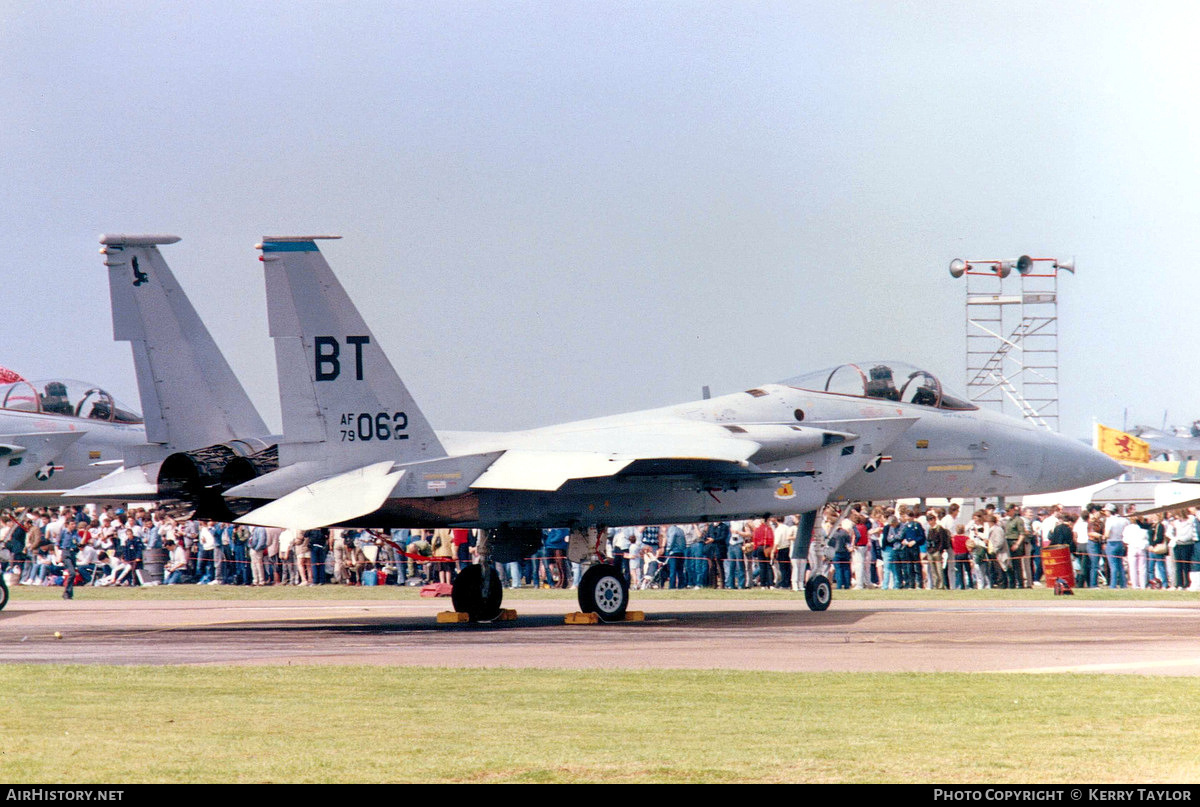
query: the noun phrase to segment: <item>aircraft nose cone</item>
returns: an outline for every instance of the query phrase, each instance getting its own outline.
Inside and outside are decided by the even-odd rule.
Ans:
[[[1069,490],[1095,484],[1114,478],[1124,472],[1122,466],[1111,458],[1083,443],[1055,434],[1046,434],[1050,440],[1046,450],[1040,482],[1047,491]]]

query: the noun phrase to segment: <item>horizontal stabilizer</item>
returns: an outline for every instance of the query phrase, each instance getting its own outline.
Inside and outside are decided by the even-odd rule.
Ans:
[[[0,491],[0,505],[7,507],[53,507],[63,504],[61,497],[66,491],[59,489],[25,489],[21,490],[6,490]]]
[[[281,468],[233,487],[225,491],[223,495],[229,498],[276,499],[284,497],[299,487],[313,483],[329,476],[329,472],[318,462],[310,461],[295,463]]]
[[[394,466],[394,470],[406,472],[392,494],[398,498],[434,498],[460,495],[467,492],[470,484],[503,453],[494,451],[485,453],[441,458]],[[329,476],[329,471],[320,462],[301,462],[278,470],[241,484],[225,492],[226,496],[232,498],[273,499],[280,498],[299,488]]]
[[[149,477],[147,471],[155,467],[138,466],[130,468],[122,468],[114,471],[95,481],[67,491],[63,494],[64,498],[89,502],[151,500],[156,498],[158,491],[156,479]]]
[[[392,471],[393,463],[384,461],[350,471],[309,484],[237,519],[238,523],[270,527],[298,529],[314,529],[345,522],[373,512],[381,507],[405,471]]]

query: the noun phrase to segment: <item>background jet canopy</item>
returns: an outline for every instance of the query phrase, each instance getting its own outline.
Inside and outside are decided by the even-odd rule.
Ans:
[[[15,411],[30,412],[128,424],[140,424],[144,419],[136,410],[117,401],[104,389],[93,383],[70,379],[54,379],[50,380],[22,380],[0,386],[0,409]]]
[[[779,383],[805,390],[884,400],[950,410],[976,410],[976,406],[945,392],[938,378],[931,373],[903,362],[891,361],[870,361],[844,364],[786,379]]]

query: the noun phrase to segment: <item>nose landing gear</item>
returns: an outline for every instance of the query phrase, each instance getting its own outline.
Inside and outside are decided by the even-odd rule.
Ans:
[[[813,575],[805,586],[805,597],[808,607],[814,611],[825,611],[829,606],[832,599],[832,588],[828,579],[822,575]]]

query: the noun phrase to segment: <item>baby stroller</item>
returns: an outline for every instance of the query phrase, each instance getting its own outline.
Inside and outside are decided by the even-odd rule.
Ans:
[[[669,573],[667,564],[662,558],[654,557],[650,561],[643,574],[640,586],[642,589],[655,588],[663,588],[667,585]]]

